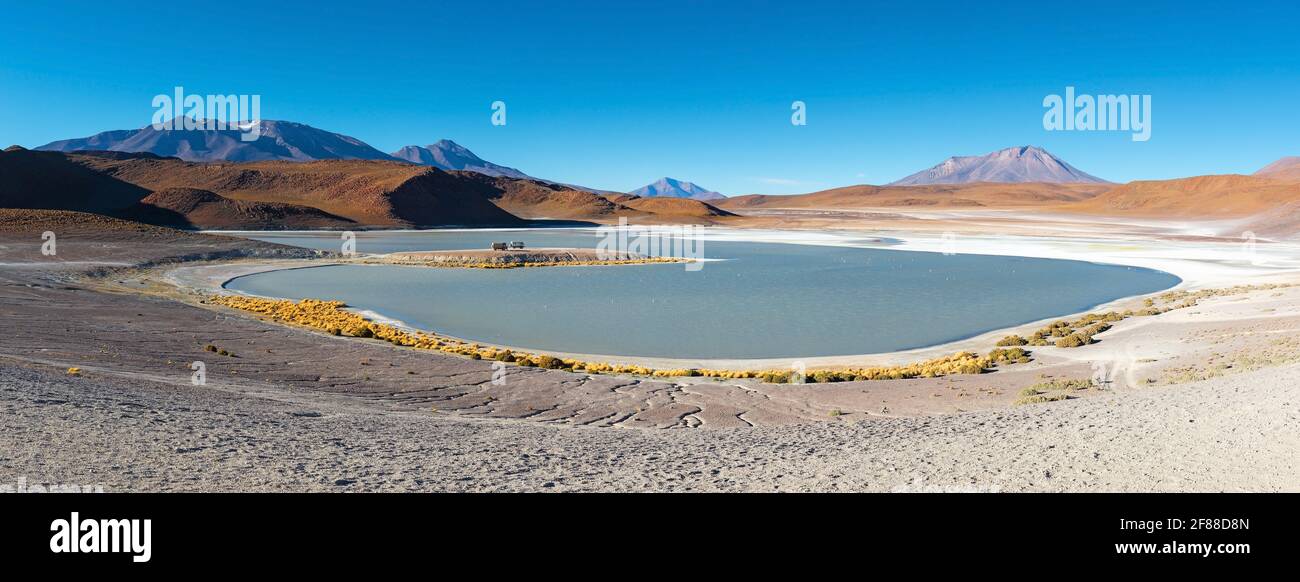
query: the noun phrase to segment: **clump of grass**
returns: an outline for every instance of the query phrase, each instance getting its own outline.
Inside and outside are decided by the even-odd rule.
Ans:
[[[1038,404],[1066,400],[1073,398],[1069,394],[1063,393],[1056,394],[1044,395],[1042,394],[1026,396],[1015,401],[1014,405],[1018,405]]]
[[[560,360],[548,355],[541,355],[536,358],[537,362],[537,367],[549,369],[562,368]]]
[[[1084,379],[1066,379],[1052,378],[1035,384],[1023,390],[1020,394],[1024,395],[1041,394],[1047,392],[1076,391],[1089,389],[1098,387],[1096,383],[1092,378]]]
[[[1023,346],[1028,344],[1028,340],[1018,335],[1010,335],[1003,338],[996,343],[996,346],[1000,347]]]
[[[212,344],[209,344],[204,347],[204,350],[210,352],[215,353],[219,355],[232,357],[236,357],[234,353],[226,349],[218,347]]]
[[[1027,387],[1021,390],[1019,394],[1022,397],[1028,397],[1038,395],[1043,393],[1036,388],[1031,386],[1032,387]]]
[[[1078,347],[1092,343],[1092,339],[1079,334],[1071,334],[1055,341],[1055,346],[1061,348],[1071,348]]]
[[[996,364],[1027,363],[1031,361],[1030,352],[1019,347],[1012,347],[1010,348],[997,348],[989,352],[987,358]]]
[[[1095,382],[1091,379],[1049,379],[1024,388],[1019,393],[1019,398],[1014,401],[1014,405],[1034,404],[1066,400],[1074,397],[1069,393],[1096,387]]]
[[[766,371],[761,373],[760,378],[762,381],[770,383],[789,383],[791,377],[791,373],[787,371]]]
[[[657,370],[653,371],[651,375],[657,377],[691,377],[702,376],[701,370],[691,368],[689,369],[675,369]]]

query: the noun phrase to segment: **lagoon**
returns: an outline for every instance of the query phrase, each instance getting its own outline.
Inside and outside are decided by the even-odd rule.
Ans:
[[[419,328],[469,340],[549,352],[699,359],[806,357],[880,353],[937,345],[1028,322],[1080,312],[1123,297],[1160,291],[1180,283],[1177,276],[1152,269],[1066,260],[892,250],[886,247],[834,246],[729,240],[705,240],[705,267],[692,272],[679,264],[491,269],[452,269],[380,265],[335,265],[260,273],[231,280],[227,289],[271,297],[336,299]],[[361,253],[486,248],[494,240],[524,240],[532,247],[595,247],[599,239],[594,229],[358,232],[356,250]],[[241,233],[249,238],[338,251],[339,234],[283,233]]]

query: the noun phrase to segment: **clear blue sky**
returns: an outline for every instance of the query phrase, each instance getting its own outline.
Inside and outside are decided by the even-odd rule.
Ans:
[[[848,184],[889,182],[954,155],[980,154],[1012,145],[1041,145],[1084,171],[1115,181],[1252,171],[1283,155],[1300,155],[1300,9],[1290,2],[1083,2],[824,3],[785,0],[780,2],[545,2],[277,3],[43,2],[4,2],[0,22],[0,141],[32,147],[54,140],[149,124],[152,97],[182,84],[190,93],[261,94],[263,118],[297,121],[360,138],[381,150],[451,138],[486,158],[549,179],[617,190],[633,189],[667,174],[730,194],[803,192]],[[1151,93],[1154,129],[1150,141],[1136,144],[1124,133],[1045,132],[1041,99],[1071,84],[1082,93]],[[808,126],[790,125],[790,103],[798,99],[808,104]],[[490,104],[497,99],[507,103],[508,125],[490,125]]]

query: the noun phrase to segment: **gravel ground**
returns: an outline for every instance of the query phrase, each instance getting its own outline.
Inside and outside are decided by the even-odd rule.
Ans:
[[[126,225],[65,213],[25,211],[0,222],[0,383],[0,488],[21,482],[99,485],[115,491],[1300,491],[1300,350],[1300,289],[1222,298],[1110,331],[1098,345],[1066,352],[1043,347],[1036,362],[989,374],[920,380],[793,386],[747,382],[692,384],[509,367],[504,383],[494,383],[490,363],[308,332],[185,303],[174,288],[126,266],[174,264],[208,258],[308,256],[298,250],[234,239]],[[1014,407],[1009,402],[1040,374],[1086,378],[1099,362],[1116,373],[1115,385],[1065,402]],[[39,252],[43,229],[59,230],[58,257],[45,257]],[[189,362],[206,361],[207,384],[191,385]],[[1182,383],[1156,387],[1147,383],[1172,376]],[[210,344],[235,353],[226,356],[206,350]]]
[[[0,376],[0,482],[100,484],[108,491],[1051,491],[1300,491],[1300,367],[1273,369],[1195,383],[1008,410],[844,423],[825,422],[752,428],[655,430],[586,427],[385,410],[348,396],[294,393],[263,386],[178,386],[130,376],[72,377],[51,368],[2,364]]]

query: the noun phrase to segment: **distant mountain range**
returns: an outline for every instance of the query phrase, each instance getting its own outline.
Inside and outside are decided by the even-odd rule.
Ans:
[[[704,201],[719,200],[725,199],[727,197],[715,191],[708,190],[690,182],[665,177],[653,183],[629,192],[627,194],[643,197],[659,197],[686,198]]]
[[[406,146],[391,154],[392,157],[421,165],[436,167],[445,170],[458,170],[471,171],[492,176],[500,176],[524,179],[536,179],[518,170],[483,160],[468,149],[450,140],[444,139],[426,146]]]
[[[35,149],[39,150],[67,152],[95,150],[138,153],[143,152],[195,162],[235,161],[242,162],[282,160],[303,162],[328,159],[389,160],[395,159],[355,138],[288,121],[262,120],[260,124],[260,136],[254,141],[243,141],[241,129],[211,130],[161,130],[148,126],[139,129],[107,131],[84,138],[55,141]]]
[[[886,186],[856,185],[799,195],[728,197],[690,182],[667,177],[623,195],[533,178],[517,169],[489,162],[451,140],[401,148],[390,156],[355,138],[292,122],[264,120],[257,140],[242,142],[241,130],[121,130],[47,144],[31,152],[15,146],[0,152],[0,207],[69,209],[133,217],[150,222],[200,228],[333,228],[345,225],[396,228],[451,225],[512,226],[545,219],[606,223],[627,215],[642,221],[712,223],[733,220],[732,211],[847,208],[1050,208],[1062,212],[1127,216],[1198,218],[1250,218],[1243,227],[1291,236],[1300,231],[1300,157],[1281,158],[1249,176],[1227,175],[1113,184],[1081,171],[1039,147],[1025,146],[1004,149],[982,156],[960,156]],[[202,162],[240,162],[215,167]]]
[[[1109,183],[1104,180],[1080,171],[1047,151],[1032,145],[1002,149],[982,156],[968,156],[952,157],[937,165],[894,182],[888,186],[904,186],[942,184],[965,184],[983,182],[1006,183]]]
[[[389,160],[336,160],[298,161],[276,160],[215,164],[190,162],[145,152],[86,151],[82,152],[31,151],[15,146],[0,152],[0,208],[53,209],[91,212],[161,225],[202,229],[268,229],[415,228],[439,226],[520,226],[549,223],[586,224],[611,223],[625,217],[640,223],[715,223],[735,216],[704,202],[690,199],[636,197],[624,194],[603,195],[538,180],[489,175],[475,171],[451,170]]]
[[[295,122],[271,120],[261,120],[259,139],[243,142],[241,129],[211,130],[155,129],[151,126],[133,130],[118,130],[102,132],[88,137],[56,141],[34,148],[41,151],[75,152],[82,151],[104,151],[134,153],[149,153],[164,157],[173,157],[192,162],[235,162],[280,161],[304,162],[324,160],[366,160],[399,161],[446,170],[472,171],[490,176],[536,180],[597,194],[618,194],[613,192],[532,177],[517,169],[484,160],[465,147],[446,139],[424,146],[408,145],[391,154],[386,154],[358,139]]]
[[[399,161],[446,170],[470,171],[490,176],[536,180],[602,195],[611,192],[535,178],[517,169],[484,160],[465,147],[446,139],[424,146],[408,145],[391,154],[386,154],[356,138],[289,121],[263,120],[258,122],[260,133],[257,139],[244,142],[242,129],[210,130],[158,129],[148,126],[139,129],[107,131],[83,138],[62,140],[39,146],[36,150],[65,152],[88,151],[105,151],[152,154],[195,162],[221,162],[356,160]],[[1005,149],[982,156],[953,157],[935,166],[890,184],[894,186],[988,182],[999,183],[1108,183],[1101,179],[1083,172],[1039,147],[1024,146]],[[662,198],[685,198],[703,201],[724,200],[726,196],[688,181],[666,177],[628,193],[636,196]]]

